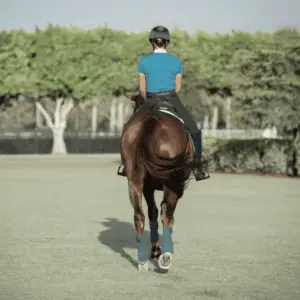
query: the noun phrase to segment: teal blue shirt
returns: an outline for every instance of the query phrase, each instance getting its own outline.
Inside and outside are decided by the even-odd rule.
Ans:
[[[147,92],[156,93],[156,92],[167,91],[175,90],[175,78],[177,74],[182,74],[183,70],[182,63],[178,57],[165,52],[154,52],[150,54],[142,57],[138,65],[138,73],[142,73],[146,75],[146,80]]]

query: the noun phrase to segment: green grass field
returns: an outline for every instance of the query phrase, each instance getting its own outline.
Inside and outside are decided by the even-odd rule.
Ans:
[[[129,201],[126,179],[116,175],[118,157],[110,155],[96,156],[79,156],[62,157],[40,156],[0,156],[0,300],[55,300],[120,299],[124,300],[149,299],[177,299],[280,300],[300,300],[300,181],[295,179],[260,177],[244,175],[227,175],[213,174],[210,180],[199,182],[192,181],[176,210],[174,231],[175,253],[171,269],[165,274],[157,273],[154,267],[147,273],[138,272],[135,266],[137,253],[132,208]],[[161,200],[161,193],[157,192],[157,205]]]

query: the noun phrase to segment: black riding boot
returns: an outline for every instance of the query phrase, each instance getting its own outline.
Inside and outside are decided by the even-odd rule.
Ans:
[[[197,181],[204,180],[210,178],[209,174],[205,172],[205,171],[201,165],[202,153],[202,133],[200,129],[197,133],[192,135],[193,140],[195,145],[195,162],[199,163],[199,167],[195,168],[194,171],[195,180]]]

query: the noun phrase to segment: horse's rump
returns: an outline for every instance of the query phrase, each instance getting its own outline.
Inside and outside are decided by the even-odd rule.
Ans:
[[[188,178],[190,169],[191,157],[191,149],[187,147],[189,138],[182,122],[175,117],[162,113],[156,110],[152,110],[145,114],[136,115],[131,118],[124,129],[124,133],[131,130],[138,123],[140,123],[139,130],[136,131],[134,139],[134,145],[126,156],[130,155],[131,166],[128,168],[137,172],[145,172],[157,180],[168,181],[175,177]],[[125,141],[122,141],[122,148],[125,153],[126,144]]]

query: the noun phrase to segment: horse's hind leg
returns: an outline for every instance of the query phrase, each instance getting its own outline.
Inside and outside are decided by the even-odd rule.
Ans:
[[[128,180],[130,200],[134,209],[134,220],[137,237],[138,247],[138,251],[139,269],[147,271],[148,269],[148,263],[149,255],[148,250],[147,243],[144,232],[145,224],[145,216],[143,211],[142,202],[143,180],[140,176],[136,176],[139,180]]]
[[[149,183],[145,183],[144,187],[144,191],[143,191],[145,199],[147,203],[148,209],[148,213],[150,232],[150,240],[152,245],[151,249],[150,258],[158,258],[161,254],[161,250],[158,243],[159,239],[158,226],[158,210],[155,202],[154,195],[154,188]]]
[[[172,232],[174,220],[174,214],[177,203],[183,192],[178,193],[166,187],[164,189],[164,195],[163,200],[161,204],[161,217],[163,225],[163,253],[160,257],[158,261],[159,267],[163,269],[169,269],[171,265],[172,256],[174,251],[172,236]]]

